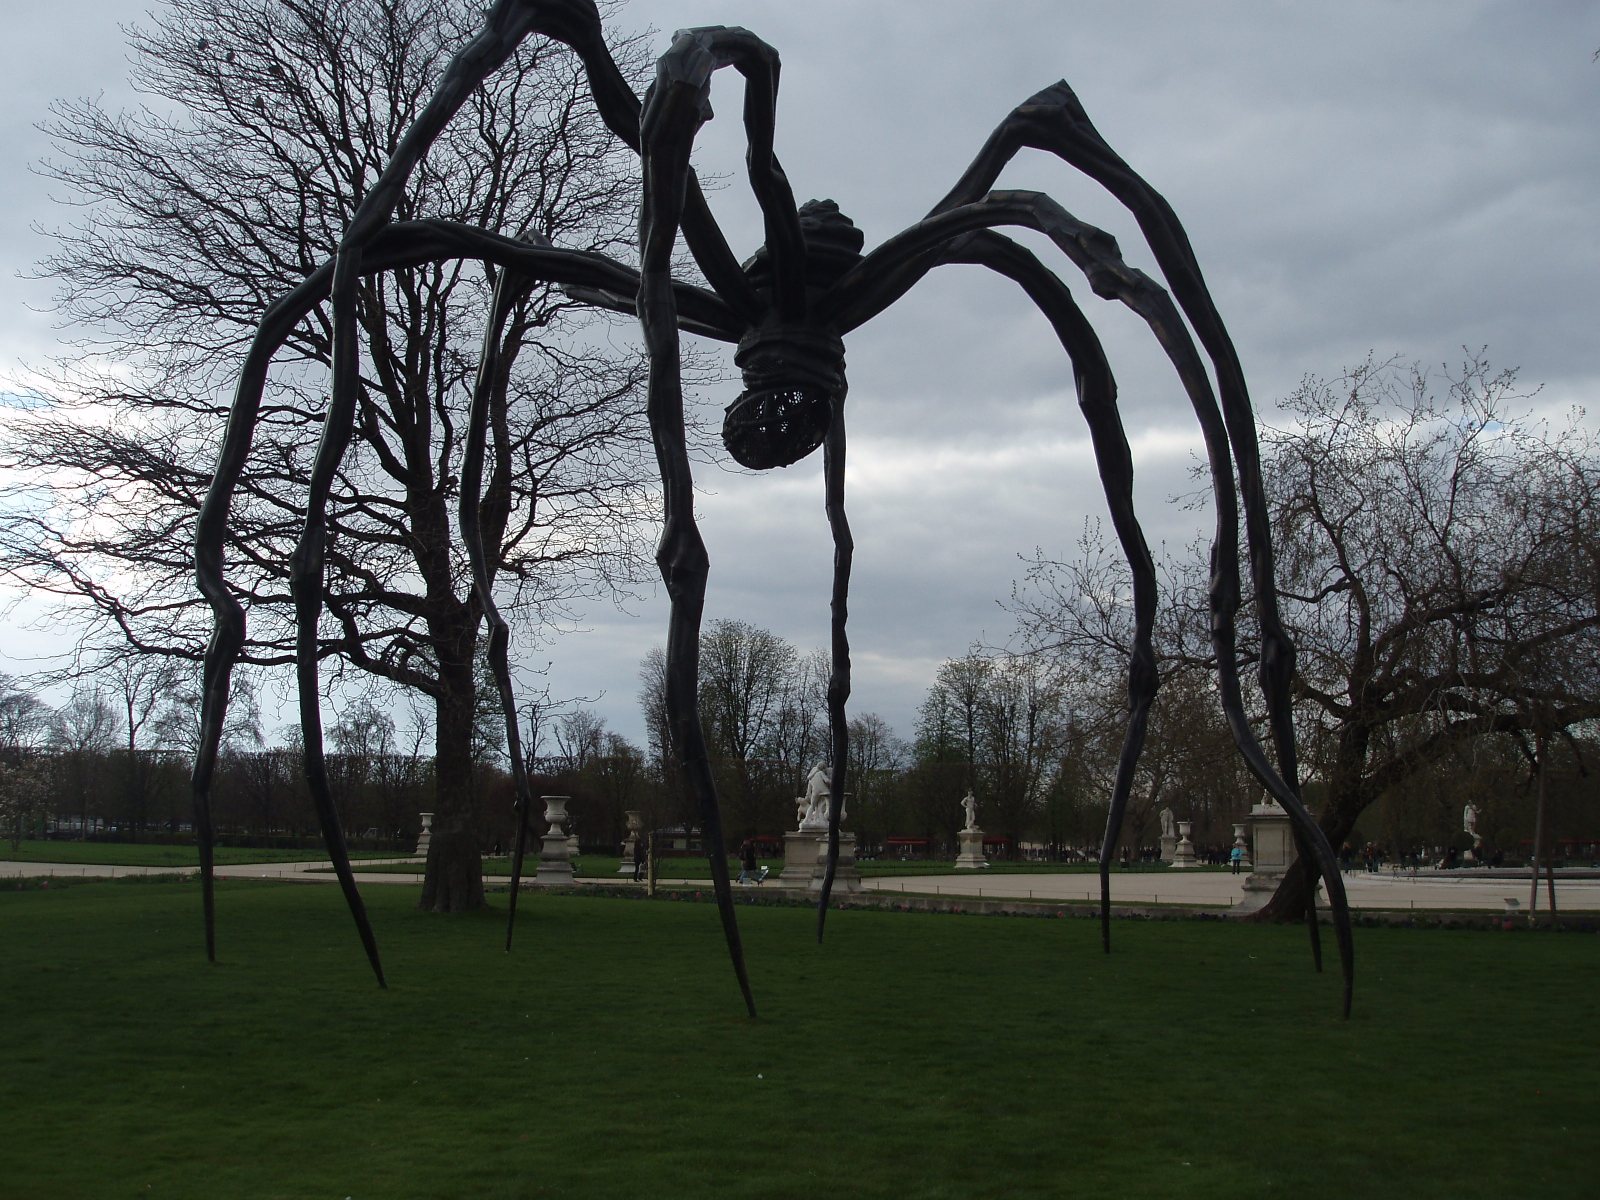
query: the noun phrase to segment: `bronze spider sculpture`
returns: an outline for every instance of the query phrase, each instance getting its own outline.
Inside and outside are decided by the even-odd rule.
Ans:
[[[508,663],[508,627],[493,603],[477,517],[485,449],[487,381],[496,369],[497,335],[517,290],[552,283],[597,306],[638,316],[649,360],[648,413],[663,485],[664,527],[656,556],[671,603],[667,648],[667,708],[673,747],[701,813],[721,922],[747,1010],[755,1012],[733,907],[717,799],[697,707],[699,638],[709,559],[695,522],[680,373],[681,331],[735,344],[745,389],[727,411],[722,437],[732,457],[751,469],[785,466],[823,448],[826,511],[835,545],[829,699],[832,765],[827,864],[817,920],[821,937],[838,854],[851,667],[846,625],[852,542],[845,512],[844,336],[892,304],[935,266],[977,264],[1016,282],[1048,320],[1069,357],[1112,520],[1132,572],[1135,626],[1128,681],[1129,713],[1100,859],[1102,940],[1109,951],[1109,872],[1157,684],[1153,635],[1157,576],[1132,505],[1133,468],[1110,367],[1097,335],[1063,283],[1033,252],[996,230],[1009,225],[1041,232],[1083,273],[1095,295],[1122,303],[1146,321],[1177,373],[1204,433],[1217,517],[1209,601],[1221,701],[1240,753],[1264,788],[1290,815],[1300,853],[1313,862],[1327,889],[1341,958],[1344,1012],[1350,1011],[1353,963],[1349,916],[1337,864],[1326,838],[1300,800],[1289,696],[1294,650],[1279,618],[1253,414],[1239,361],[1181,226],[1168,204],[1104,142],[1066,82],[1042,90],[1006,116],[954,187],[925,217],[863,256],[864,235],[829,201],[797,206],[773,148],[779,63],[776,51],[742,28],[709,27],[678,32],[641,104],[610,57],[593,0],[497,0],[479,34],[461,50],[346,229],[335,256],[264,314],[241,373],[216,472],[197,527],[196,577],[215,614],[206,662],[203,743],[192,775],[209,953],[215,956],[209,797],[232,667],[243,644],[245,612],[224,585],[223,556],[228,510],[249,449],[270,360],[297,322],[327,300],[334,328],[331,395],[291,574],[298,626],[297,671],[308,779],[335,867],[379,983],[383,971],[344,846],[323,763],[317,660],[326,506],[333,477],[352,436],[356,372],[355,283],[364,275],[453,258],[475,258],[500,269],[463,456],[460,519],[479,599],[488,617],[490,661],[501,697],[521,816],[509,908],[513,922],[531,797],[522,762]],[[532,34],[563,42],[582,59],[601,118],[643,161],[639,270],[593,254],[515,241],[485,230],[437,220],[392,221],[410,173],[460,106]],[[764,218],[765,246],[741,266],[714,221],[688,160],[699,128],[708,120],[711,77],[729,65],[744,77],[749,181]],[[1003,167],[1025,147],[1054,154],[1107,189],[1134,216],[1172,292],[1123,262],[1115,241],[1039,192],[990,190]],[[1260,678],[1276,766],[1259,743],[1245,713],[1236,655],[1241,508],[1260,632]],[[671,261],[681,233],[709,287],[675,281]],[[1320,968],[1316,912],[1306,913]]]

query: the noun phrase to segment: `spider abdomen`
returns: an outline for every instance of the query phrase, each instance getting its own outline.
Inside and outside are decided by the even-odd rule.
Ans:
[[[742,465],[757,471],[789,466],[812,453],[824,441],[831,423],[834,397],[845,394],[843,342],[828,329],[808,326],[766,325],[751,332],[740,344],[735,356],[746,388],[726,410],[721,436],[731,456]]]
[[[773,388],[745,392],[727,408],[722,433],[723,441],[732,457],[743,466],[757,470],[789,466],[813,452],[825,438],[832,417],[828,394],[812,389]]]

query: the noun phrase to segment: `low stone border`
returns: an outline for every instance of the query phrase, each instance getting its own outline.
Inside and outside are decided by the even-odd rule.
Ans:
[[[867,892],[833,896],[829,908],[1002,917],[1099,919],[1098,905],[1081,901],[1035,902],[1011,899]],[[1357,927],[1530,931],[1524,915],[1509,917],[1495,910],[1465,911],[1369,910],[1352,910],[1352,924]],[[1112,905],[1111,916],[1118,920],[1207,921],[1252,921],[1256,915],[1228,908],[1186,905],[1124,905]],[[768,886],[734,889],[736,905],[749,906],[815,908],[817,894],[806,889]],[[639,885],[598,882],[563,888],[537,888],[544,893],[642,900],[647,898]],[[1592,914],[1560,915],[1553,927],[1543,916],[1533,931],[1600,932],[1600,917]],[[714,903],[711,886],[675,886],[659,888],[655,899],[667,902]],[[505,884],[496,887],[486,884],[486,891],[506,892]]]

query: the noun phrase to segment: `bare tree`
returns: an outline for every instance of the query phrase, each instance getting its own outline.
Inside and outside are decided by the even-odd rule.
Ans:
[[[192,761],[198,750],[201,739],[202,684],[198,667],[181,662],[174,671],[168,673],[169,684],[161,699],[153,725],[153,739],[159,748],[180,755],[185,762]],[[261,712],[254,683],[248,676],[241,676],[234,682],[233,695],[222,734],[222,747],[230,751],[261,747],[264,743]]]
[[[644,754],[624,737],[606,730],[598,753],[588,765],[589,781],[599,807],[599,815],[607,832],[606,842],[612,849],[621,845],[626,832],[626,812],[631,809],[643,810],[645,804],[646,762]]]
[[[59,710],[54,736],[58,778],[65,800],[73,806],[80,834],[89,828],[91,804],[98,783],[103,785],[110,754],[116,747],[119,725],[117,709],[108,695],[99,690],[79,686]]]
[[[8,831],[14,849],[19,845],[28,826],[45,814],[50,793],[47,765],[38,753],[52,740],[57,724],[54,711],[33,693],[21,687],[8,675],[0,674],[0,822]]]
[[[868,712],[851,718],[849,725],[849,758],[846,791],[851,795],[850,805],[851,823],[863,846],[878,846],[889,832],[888,813],[909,748],[880,715]]]
[[[960,825],[961,797],[977,787],[980,700],[993,664],[974,650],[962,658],[945,661],[938,670],[935,681],[919,708],[914,747],[914,787],[922,802],[915,818],[920,835],[951,842]]]
[[[990,828],[1003,833],[1014,847],[1020,843],[1054,779],[1065,726],[1065,695],[1059,680],[1041,657],[983,653],[975,649],[942,665],[919,713],[917,759],[924,775],[937,782],[929,794],[940,836],[952,836],[958,828],[959,796],[969,789],[976,796]]]
[[[31,754],[43,748],[51,741],[57,726],[56,712],[37,695],[21,685],[9,675],[0,672],[0,751],[14,754]]]
[[[792,818],[791,802],[812,763],[827,756],[825,692],[829,672],[827,654],[817,651],[804,655],[782,637],[745,622],[725,619],[712,622],[701,637],[699,696],[707,747],[732,836],[773,833]],[[665,656],[655,648],[640,663],[640,697],[651,747],[667,797],[665,808],[687,821],[694,821],[677,786],[678,767],[665,718]]]
[[[830,661],[827,652],[819,649],[797,657],[792,673],[784,682],[784,693],[767,739],[768,750],[777,778],[773,781],[794,795],[801,791],[810,769],[817,761],[832,759],[828,728],[827,691],[830,673]]]
[[[996,661],[980,706],[981,762],[991,821],[1009,840],[1013,852],[1019,846],[1026,828],[1038,810],[1051,781],[1063,739],[1065,714],[1062,689],[1045,662],[1036,656],[1007,656]]]
[[[555,722],[555,737],[558,750],[567,770],[576,775],[582,774],[604,751],[606,731],[604,719],[590,709],[578,708],[561,715]]]
[[[128,30],[135,79],[150,107],[111,113],[94,100],[57,104],[50,127],[59,155],[45,167],[78,207],[41,270],[59,283],[60,313],[81,332],[76,355],[61,365],[53,392],[27,412],[8,412],[0,463],[56,488],[9,492],[0,544],[0,575],[62,596],[83,630],[85,663],[128,649],[195,660],[201,655],[210,619],[190,586],[190,531],[207,484],[237,366],[263,312],[332,254],[353,210],[481,13],[465,0],[172,0],[153,26]],[[331,499],[321,656],[427,696],[435,712],[436,814],[423,906],[443,912],[482,904],[472,767],[476,651],[483,617],[453,531],[460,439],[495,275],[455,262],[369,280],[361,296],[363,355],[357,438]],[[490,421],[492,463],[479,513],[501,608],[528,631],[562,619],[574,600],[636,580],[646,567],[641,526],[652,478],[641,403],[642,359],[584,333],[590,317],[559,290],[535,289],[505,323]],[[633,166],[593,113],[581,70],[564,49],[533,41],[473,99],[412,178],[400,215],[447,217],[511,236],[618,254],[631,243]],[[243,662],[268,667],[293,661],[293,612],[286,580],[322,414],[331,334],[326,310],[302,322],[279,355],[248,469],[233,506],[230,582],[252,614]]]
[[[640,663],[638,699],[645,724],[647,738],[648,770],[660,797],[653,816],[658,823],[682,822],[687,825],[695,822],[694,805],[682,786],[666,708],[666,662],[664,649],[656,646],[646,653]]]
[[[395,725],[393,720],[368,694],[345,706],[338,720],[328,732],[335,753],[329,761],[330,782],[342,822],[348,830],[351,826],[351,815],[361,793],[380,778],[386,759],[394,753]]]
[[[772,745],[796,680],[801,657],[793,646],[776,634],[741,621],[723,619],[711,623],[702,634],[700,662],[700,706],[707,744],[727,799],[728,829],[745,834],[758,833],[786,816],[792,781],[781,779]]]
[[[1525,738],[1533,762],[1535,741],[1600,715],[1600,462],[1593,440],[1575,425],[1553,429],[1526,416],[1514,372],[1497,372],[1478,355],[1439,377],[1399,362],[1369,360],[1337,380],[1308,379],[1283,405],[1287,425],[1262,430],[1263,470],[1277,538],[1285,619],[1299,648],[1295,685],[1303,762],[1321,797],[1320,824],[1334,846],[1343,844],[1368,806],[1462,746],[1491,735]],[[1033,644],[1087,653],[1122,642],[1116,608],[1095,595],[1093,555],[1070,565],[1038,560],[1016,605]],[[1203,665],[1211,652],[1203,637],[1202,577],[1178,575],[1170,589],[1164,643],[1167,672]],[[1269,915],[1302,913],[1308,876],[1297,866],[1267,909]]]

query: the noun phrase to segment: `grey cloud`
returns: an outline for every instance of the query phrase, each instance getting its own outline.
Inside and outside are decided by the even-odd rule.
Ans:
[[[1039,88],[1067,77],[1110,142],[1169,198],[1187,226],[1264,412],[1306,373],[1334,373],[1372,349],[1440,363],[1476,345],[1565,401],[1594,395],[1600,249],[1592,199],[1600,190],[1600,147],[1593,135],[1600,23],[1592,6],[1354,0],[1336,5],[1031,0],[860,4],[858,0],[633,0],[620,19],[664,31],[697,24],[743,24],[775,45],[784,61],[777,148],[799,195],[835,198],[875,244],[916,219],[944,193],[1000,117]],[[853,620],[858,707],[884,713],[906,733],[932,666],[981,635],[1003,640],[1010,622],[997,605],[1035,544],[1060,553],[1103,506],[1094,474],[1069,447],[1081,436],[1067,364],[1043,323],[1011,286],[952,267],[850,339],[853,518],[858,542]],[[714,561],[709,612],[767,625],[807,649],[826,644],[829,546],[814,462],[762,479],[702,470],[707,543]],[[25,226],[60,219],[24,165],[44,152],[29,128],[49,95],[99,91],[120,59],[114,22],[142,16],[129,2],[74,10],[85,45],[68,48],[51,33],[49,9],[23,15],[5,53],[6,200],[0,363],[40,353],[49,324],[22,311],[48,293],[10,279],[43,251]],[[1201,519],[1166,502],[1187,489],[1194,420],[1147,331],[1063,273],[1105,336],[1139,454],[1141,511],[1151,539],[1184,545]],[[607,695],[601,709],[615,727],[638,737],[636,662],[664,629],[665,601],[657,589],[621,612],[599,607],[583,632],[528,652],[529,660],[553,659],[558,691]],[[727,178],[712,201],[741,257],[760,242],[758,214],[742,177],[737,81],[719,77],[698,164]],[[1149,266],[1132,220],[1065,168],[1032,153],[1005,172],[1003,186],[1042,188],[1115,234],[1132,262]],[[711,420],[738,389],[733,379],[700,401]],[[1054,438],[1064,447],[1059,460],[1034,450]]]

